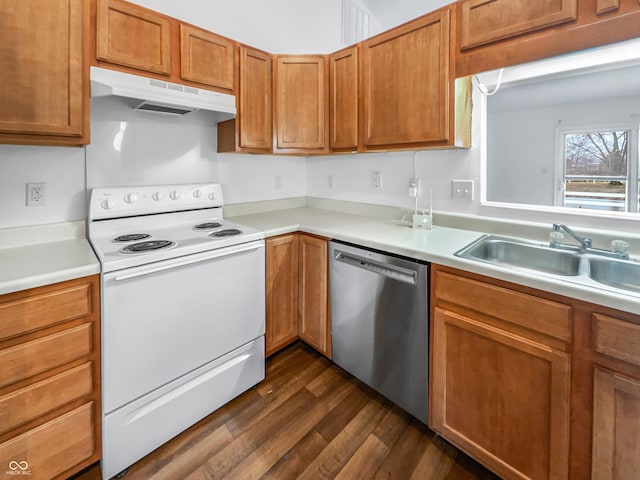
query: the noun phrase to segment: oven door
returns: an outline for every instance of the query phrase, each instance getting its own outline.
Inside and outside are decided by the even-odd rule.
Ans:
[[[102,328],[103,409],[106,414],[263,335],[265,330],[265,273],[264,240],[247,243],[104,274],[102,284],[102,303],[103,307]]]

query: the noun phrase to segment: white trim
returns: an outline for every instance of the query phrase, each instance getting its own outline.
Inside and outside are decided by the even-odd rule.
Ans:
[[[640,159],[638,155],[638,131],[640,127],[639,123],[609,123],[607,124],[592,124],[585,126],[568,127],[564,126],[555,128],[555,147],[556,155],[554,161],[554,183],[558,184],[554,190],[554,206],[573,209],[573,207],[565,207],[564,203],[566,167],[565,150],[566,135],[596,132],[626,131],[630,133],[627,144],[627,184],[625,194],[625,212],[619,213],[638,213],[638,174]]]

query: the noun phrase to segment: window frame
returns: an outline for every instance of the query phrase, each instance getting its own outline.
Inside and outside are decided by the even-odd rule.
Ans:
[[[565,195],[566,160],[565,156],[566,136],[570,134],[581,134],[597,132],[629,131],[627,162],[627,184],[625,202],[625,210],[618,213],[640,213],[640,139],[640,121],[631,123],[590,124],[585,126],[564,127],[557,127],[555,135],[556,153],[554,165],[554,179],[555,183],[553,205],[571,210],[585,210],[614,212],[614,210],[584,209],[569,207],[564,205]]]

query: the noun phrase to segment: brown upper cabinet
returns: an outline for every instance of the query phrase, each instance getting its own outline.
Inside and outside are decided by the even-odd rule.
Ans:
[[[355,151],[358,147],[358,47],[354,46],[335,53],[329,57],[330,95],[330,144],[332,151]]]
[[[360,80],[361,97],[360,144],[363,151],[390,149],[457,146],[466,147],[470,145],[470,82],[461,81],[456,84],[451,68],[451,42],[456,38],[451,35],[451,9],[446,7],[365,41],[362,45]],[[456,110],[456,102],[462,102],[466,107]]]
[[[133,4],[119,0],[97,0],[96,29],[96,59],[115,64],[168,76],[171,72],[171,27],[168,18],[160,14]]]
[[[460,27],[460,48],[465,49],[492,42],[500,39],[512,37],[523,33],[574,20],[577,18],[577,0],[467,0],[462,2],[462,7]]]
[[[192,26],[181,24],[180,31],[181,71],[180,78],[230,91],[234,91],[235,73],[235,42],[226,38]]]
[[[236,118],[218,124],[218,152],[270,153],[272,149],[272,59],[270,54],[241,44],[239,48],[239,86],[237,100],[237,114]]]
[[[546,58],[637,37],[640,33],[640,1],[632,0],[462,0],[455,4],[459,27],[460,46],[456,58],[456,73],[458,77]]]
[[[277,55],[274,62],[274,135],[275,139],[274,152],[279,153],[314,154],[328,153],[328,102],[327,61],[324,55]]]
[[[84,25],[88,24],[88,12],[82,0],[57,0],[19,1],[1,0],[0,5],[0,79],[0,143],[48,145],[79,145],[88,143],[88,72],[84,58]]]

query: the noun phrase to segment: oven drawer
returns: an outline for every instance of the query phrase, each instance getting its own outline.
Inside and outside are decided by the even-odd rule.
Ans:
[[[104,478],[110,478],[213,411],[264,379],[264,337],[260,337],[189,374],[105,416],[103,423],[103,445],[102,472]]]
[[[180,377],[263,335],[265,328],[265,271],[264,242],[258,241],[177,258],[144,266],[103,274],[103,412],[108,413],[167,384]]]

